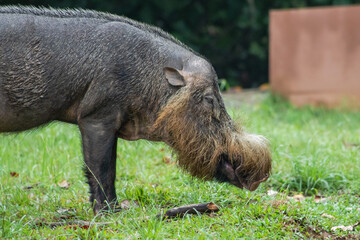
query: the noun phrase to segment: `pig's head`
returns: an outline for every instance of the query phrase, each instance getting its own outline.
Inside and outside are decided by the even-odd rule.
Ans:
[[[226,111],[218,86],[216,74],[211,65],[200,57],[189,59],[185,62],[175,67],[164,67],[165,78],[172,87],[178,88],[176,94],[170,98],[160,111],[152,129],[153,133],[173,148],[179,164],[192,175],[204,179],[215,179],[221,182],[228,182],[240,188],[244,187],[251,191],[255,190],[260,184],[268,178],[271,170],[271,159],[267,140],[262,136],[246,133],[241,128],[236,126]]]

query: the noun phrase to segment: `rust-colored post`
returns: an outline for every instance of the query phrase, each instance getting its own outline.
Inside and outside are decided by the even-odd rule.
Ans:
[[[294,10],[271,10],[270,15],[270,80],[273,91],[286,97],[295,105],[311,104],[332,107],[344,104],[352,106],[360,106],[360,5],[340,7],[313,8]]]

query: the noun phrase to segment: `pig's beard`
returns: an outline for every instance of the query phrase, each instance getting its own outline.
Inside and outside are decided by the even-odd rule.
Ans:
[[[261,179],[270,172],[271,166],[271,160],[266,139],[261,136],[246,133],[241,130],[228,121],[220,122],[212,122],[211,117],[201,116],[201,114],[191,112],[191,106],[189,106],[191,91],[185,87],[176,95],[172,97],[166,105],[162,109],[153,127],[152,132],[165,138],[167,143],[173,148],[180,166],[194,176],[205,179],[212,179],[220,160],[225,159],[236,168],[241,165],[241,171],[244,176],[244,180],[250,184]]]

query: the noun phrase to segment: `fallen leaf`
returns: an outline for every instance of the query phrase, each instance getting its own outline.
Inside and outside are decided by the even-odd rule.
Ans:
[[[120,207],[125,210],[129,209],[130,208],[135,208],[140,207],[140,205],[138,201],[136,200],[132,201],[134,200],[128,200],[127,199],[123,200],[120,204]]]
[[[298,194],[296,195],[291,196],[293,197],[288,197],[288,199],[291,199],[295,201],[301,201],[305,200],[305,196],[302,194]]]
[[[166,150],[163,148],[162,148],[158,151],[163,152]]]
[[[352,209],[354,208],[348,207],[346,208],[345,209],[345,210],[350,211],[354,210]]]
[[[80,228],[85,229],[89,229],[90,226],[88,225],[83,225],[81,226],[80,227]]]
[[[163,162],[166,164],[172,164],[175,162],[171,161],[171,157],[169,156],[164,156],[163,158]]]
[[[70,208],[68,209],[62,208],[59,209],[55,211],[60,215],[56,215],[54,218],[55,221],[61,221],[71,219],[74,217],[75,217],[76,213],[76,209]]]
[[[44,218],[35,218],[34,221],[35,225],[38,226],[42,226],[46,225],[46,219]]]
[[[127,200],[123,200],[120,204],[121,208],[124,209],[125,209],[125,210],[130,208],[130,201],[126,199]]]
[[[70,183],[68,181],[64,180],[63,181],[58,183],[58,185],[61,189],[62,188],[68,189],[70,187]]]
[[[344,141],[343,143],[345,147],[360,147],[360,144],[358,143],[354,143],[346,142]]]
[[[64,227],[65,230],[69,229],[76,230],[78,226],[76,225],[69,225]]]
[[[314,202],[318,203],[323,202],[324,202],[331,199],[331,197],[316,196],[315,195]]]
[[[287,205],[287,201],[285,200],[275,200],[270,202],[270,206],[276,209],[278,209],[286,205]]]
[[[278,194],[278,192],[271,189],[267,191],[267,195],[270,196],[274,196]]]
[[[331,228],[332,231],[334,231],[338,229],[345,231],[353,231],[354,227],[352,225],[348,226],[347,226],[339,225],[341,226],[336,226]]]
[[[71,225],[65,226],[64,229],[71,229],[76,230],[78,228],[84,229],[86,230],[90,228],[91,227],[87,224],[81,224],[79,225],[73,224]]]
[[[334,231],[338,229],[345,231],[353,231],[355,228],[356,227],[360,225],[360,222],[357,222],[356,224],[348,226],[343,226],[343,225],[332,227],[331,230]]]
[[[330,218],[331,219],[335,219],[335,217],[331,215],[324,213],[320,215],[323,217]]]
[[[10,175],[13,177],[19,177],[19,173],[15,172],[10,172]]]
[[[60,214],[65,213],[70,211],[70,209],[59,209],[55,211]]]

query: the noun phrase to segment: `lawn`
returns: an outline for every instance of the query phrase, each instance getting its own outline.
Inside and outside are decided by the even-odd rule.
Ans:
[[[129,142],[120,140],[118,144],[117,178],[116,182],[117,194],[120,201],[130,200],[129,209],[110,215],[94,216],[88,202],[88,187],[83,176],[80,135],[76,126],[60,123],[53,123],[39,129],[17,134],[0,135],[0,239],[112,239],[300,239],[309,238],[360,239],[360,113],[344,109],[336,110],[309,107],[295,108],[278,97],[268,96],[262,102],[254,103],[228,101],[228,112],[243,124],[247,131],[264,135],[270,140],[273,159],[273,169],[271,177],[254,192],[245,191],[224,183],[208,182],[193,178],[178,168],[169,148],[163,144],[144,141]],[[212,202],[219,206],[220,212],[208,214],[188,215],[180,218],[161,220],[155,216],[168,208],[190,204]],[[54,223],[68,222],[67,225],[49,226]],[[349,227],[344,230],[336,226]]]

